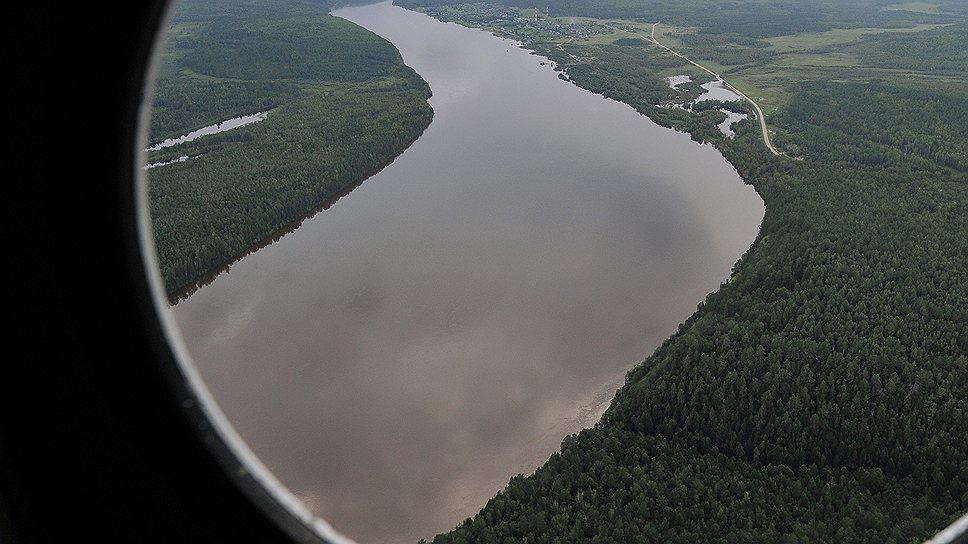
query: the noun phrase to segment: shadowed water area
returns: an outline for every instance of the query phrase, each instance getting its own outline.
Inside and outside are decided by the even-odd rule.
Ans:
[[[755,237],[764,209],[760,200],[715,149],[658,126],[625,105],[592,94],[561,80],[544,60],[488,33],[438,21],[385,3],[334,12],[390,40],[433,90],[434,120],[422,137],[382,172],[278,242],[250,255],[172,310],[195,363],[230,422],[277,477],[339,531],[361,542],[411,542],[449,529],[481,508],[514,474],[530,472],[558,448],[562,438],[596,422],[630,367],[645,358],[722,282]]]

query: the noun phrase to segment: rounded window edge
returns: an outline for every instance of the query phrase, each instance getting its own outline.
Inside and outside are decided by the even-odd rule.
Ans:
[[[135,241],[134,248],[147,289],[149,304],[143,304],[143,316],[148,327],[161,333],[156,350],[156,359],[150,363],[158,364],[169,378],[172,392],[182,402],[182,411],[200,439],[206,444],[212,456],[250,501],[296,542],[330,542],[337,544],[352,541],[340,535],[325,521],[312,515],[293,494],[286,489],[257,458],[237,434],[218,408],[194,367],[171,316],[166,312],[167,300],[164,295],[149,223],[143,153],[147,146],[146,125],[151,113],[151,99],[160,50],[164,42],[165,31],[175,0],[151,1],[153,6],[161,6],[162,17],[142,26],[153,33],[150,49],[140,68],[141,84],[132,86],[139,95],[139,109],[127,133],[135,143],[130,166],[131,186],[133,193],[130,203],[136,214],[133,227]],[[968,541],[968,513],[924,543],[959,543]]]
[[[133,191],[129,203],[134,211],[132,246],[147,290],[141,304],[146,324],[152,330],[157,364],[167,379],[172,395],[195,434],[225,474],[255,507],[295,542],[354,544],[324,520],[313,515],[296,496],[289,491],[254,454],[226,417],[209,391],[195,365],[172,315],[169,311],[152,234],[145,163],[148,124],[151,118],[154,88],[166,35],[176,0],[156,0],[151,3],[158,15],[142,27],[150,33],[147,55],[143,56],[143,63],[131,72],[141,75],[140,84],[132,86],[139,95],[132,129],[127,133],[134,145],[130,172]]]

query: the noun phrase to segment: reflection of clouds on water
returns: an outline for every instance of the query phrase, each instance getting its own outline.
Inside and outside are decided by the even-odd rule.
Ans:
[[[374,284],[364,284],[354,289],[346,297],[346,308],[362,315],[371,315],[379,310],[384,302],[385,297],[381,290]]]
[[[422,137],[384,171],[285,238],[243,259],[228,273],[173,308],[200,371],[234,426],[274,473],[338,528],[362,542],[412,542],[448,529],[477,510],[517,472],[529,473],[559,447],[562,438],[597,420],[628,368],[655,348],[724,279],[757,232],[763,204],[715,149],[692,142],[689,136],[657,127],[631,108],[564,83],[535,57],[481,31],[440,24],[425,16],[383,4],[336,11],[389,38],[442,99],[434,120]],[[446,87],[464,80],[473,82],[473,102],[448,101]]]
[[[692,104],[704,100],[718,100],[726,102],[738,101],[745,102],[744,98],[726,86],[722,80],[714,80],[700,85],[705,91],[692,102],[687,104],[672,104],[671,107],[682,109],[691,109]],[[723,109],[718,110],[726,115],[726,120],[717,126],[723,134],[730,137],[735,136],[731,125],[745,119],[749,116],[742,113],[736,113]],[[678,75],[666,78],[670,87],[676,90],[679,85],[692,81],[691,77],[686,75]]]
[[[244,332],[253,319],[255,308],[253,303],[248,303],[234,309],[220,321],[220,323],[214,327],[210,334],[211,342],[216,345],[223,345],[231,341]]]
[[[732,112],[724,110],[719,110],[726,114],[727,118],[723,123],[717,125],[719,129],[723,134],[731,137],[735,135],[732,129],[732,125],[747,118],[746,114]]]
[[[743,101],[744,99],[739,95],[725,86],[721,80],[714,80],[701,85],[701,87],[706,91],[696,100],[710,100],[733,101]]]
[[[713,80],[700,86],[706,91],[696,99],[696,102],[703,100],[718,100],[726,102],[734,101],[745,102],[744,98],[725,86],[721,80]],[[747,118],[748,116],[742,113],[735,113],[724,109],[720,109],[727,117],[725,121],[717,126],[724,135],[730,136],[734,135],[731,125]]]

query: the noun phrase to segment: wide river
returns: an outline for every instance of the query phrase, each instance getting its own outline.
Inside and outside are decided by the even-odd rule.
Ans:
[[[223,411],[251,448],[284,484],[339,531],[360,542],[411,542],[445,531],[478,511],[514,474],[531,472],[558,449],[562,438],[596,422],[629,369],[649,355],[729,274],[732,266],[753,241],[765,210],[761,200],[715,149],[658,126],[626,106],[561,81],[546,61],[486,32],[449,24],[384,3],[335,11],[391,41],[433,90],[434,120],[422,137],[381,173],[274,244],[256,252],[171,309],[195,364]]]

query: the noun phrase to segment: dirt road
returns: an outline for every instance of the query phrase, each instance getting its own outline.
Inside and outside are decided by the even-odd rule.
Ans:
[[[605,26],[614,30],[629,32],[649,41],[662,48],[674,55],[703,70],[722,82],[725,87],[747,100],[754,108],[758,120],[761,128],[763,140],[768,149],[776,156],[782,156],[782,153],[775,148],[771,141],[769,132],[764,113],[756,102],[747,95],[736,88],[717,73],[668,47],[659,42],[655,36],[656,28],[660,23],[658,22],[652,25],[650,37],[638,33],[619,29],[605,24]]]

